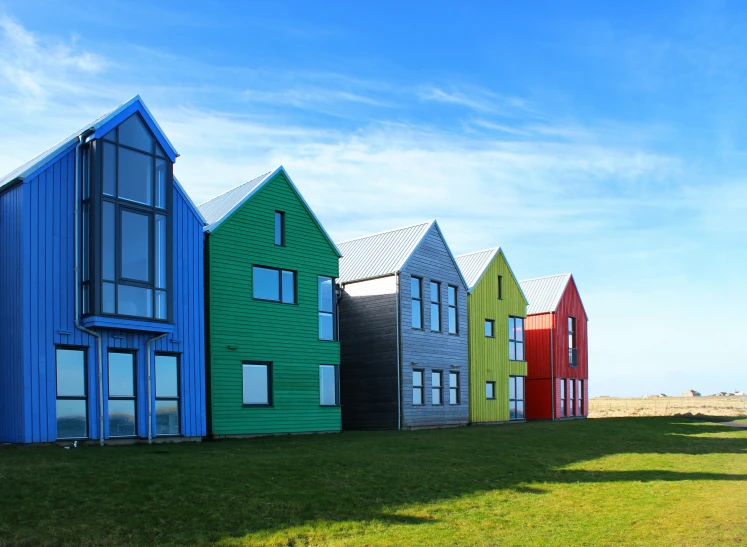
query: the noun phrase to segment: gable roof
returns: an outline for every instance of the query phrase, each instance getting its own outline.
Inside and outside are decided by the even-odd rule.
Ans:
[[[282,165],[273,171],[264,174],[218,196],[198,206],[199,210],[205,218],[208,225],[203,229],[207,232],[212,232],[245,203],[253,197],[265,184],[274,179],[277,175],[282,173],[291,187],[307,210],[315,223],[337,254],[341,256],[340,251],[300,192],[283,166]]]
[[[570,273],[561,274],[531,279],[521,281],[520,284],[529,301],[527,315],[555,312],[567,286],[572,277]]]
[[[70,136],[0,179],[0,189],[9,184],[16,181],[21,181],[32,176],[48,164],[77,145],[80,136],[85,136],[85,142],[101,137],[136,112],[140,113],[144,121],[173,163],[179,155],[158,124],[138,94],[136,96],[92,122]]]
[[[503,252],[501,247],[495,247],[486,250],[463,254],[454,257],[467,283],[468,288],[468,292],[471,292],[479,282],[486,271],[495,258],[500,254],[504,259],[510,273],[519,288],[521,294],[528,305],[529,301]]]
[[[198,208],[184,188],[179,182],[174,175],[173,180],[175,188],[185,199],[188,206],[199,220],[201,220],[203,226],[207,224],[205,217],[201,213]]]
[[[431,221],[386,231],[339,243],[343,255],[340,261],[340,270],[339,279],[341,283],[366,280],[395,274],[401,271],[419,247],[432,227],[436,228],[457,271],[465,286],[467,285],[463,275],[435,219]]]

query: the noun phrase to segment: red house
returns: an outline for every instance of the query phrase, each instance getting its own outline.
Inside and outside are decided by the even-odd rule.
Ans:
[[[587,316],[572,274],[569,273],[521,281],[521,287],[529,302],[525,324],[525,352],[528,369],[525,392],[526,419],[560,419],[584,417],[588,416],[588,359]]]

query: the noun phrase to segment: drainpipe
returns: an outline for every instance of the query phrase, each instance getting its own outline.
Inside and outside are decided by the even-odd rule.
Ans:
[[[550,354],[551,376],[551,409],[552,407],[551,415],[551,419],[555,420],[556,416],[555,415],[556,406],[555,393],[554,361],[554,356],[553,333],[555,325],[555,312],[552,312],[551,315],[550,344]]]
[[[400,272],[395,272],[396,286],[396,301],[395,305],[396,321],[396,342],[397,364],[398,410],[398,425],[397,429],[401,431],[402,425],[402,390],[401,386],[402,370],[402,364],[400,344]]]
[[[169,333],[163,333],[148,339],[146,343],[147,376],[147,390],[148,410],[147,414],[148,420],[148,443],[152,445],[152,414],[153,410],[152,393],[152,368],[151,349],[152,343],[168,334]]]
[[[92,127],[78,136],[78,143],[75,150],[75,207],[74,211],[75,225],[74,229],[75,239],[74,245],[75,255],[74,271],[75,287],[75,306],[74,319],[76,328],[96,338],[98,361],[97,366],[99,382],[99,423],[100,445],[104,447],[104,419],[103,396],[103,354],[101,334],[97,332],[82,326],[80,320],[80,286],[81,282],[80,261],[80,210],[82,194],[82,183],[80,155],[84,139],[94,131]]]

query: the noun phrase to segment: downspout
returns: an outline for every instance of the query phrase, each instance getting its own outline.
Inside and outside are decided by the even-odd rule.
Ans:
[[[550,354],[551,376],[551,419],[555,420],[556,416],[555,415],[556,406],[555,393],[554,360],[554,356],[553,333],[555,326],[555,312],[551,312],[550,346]]]
[[[398,397],[397,401],[398,407],[398,430],[402,430],[402,390],[401,386],[402,382],[402,364],[400,344],[400,272],[395,272],[396,286],[396,301],[395,305],[396,321],[396,342],[397,364],[397,377]]]
[[[103,354],[101,334],[97,332],[82,326],[80,320],[80,286],[81,282],[80,261],[80,210],[82,194],[82,185],[80,153],[84,138],[93,132],[92,128],[79,135],[75,153],[75,207],[74,211],[75,225],[74,229],[75,239],[74,247],[75,255],[74,277],[75,281],[75,306],[74,319],[76,328],[96,338],[97,352],[98,359],[97,368],[99,383],[99,427],[100,445],[104,447],[104,418],[103,395]]]
[[[148,443],[152,445],[152,411],[153,407],[152,396],[152,370],[151,347],[152,343],[168,334],[169,333],[163,333],[148,339],[146,343],[147,376],[147,390],[148,410],[147,414],[148,420]]]

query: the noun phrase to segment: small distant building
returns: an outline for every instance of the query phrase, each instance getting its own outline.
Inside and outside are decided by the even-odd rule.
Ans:
[[[701,393],[696,391],[692,389],[690,389],[682,393],[682,397],[700,397]]]

